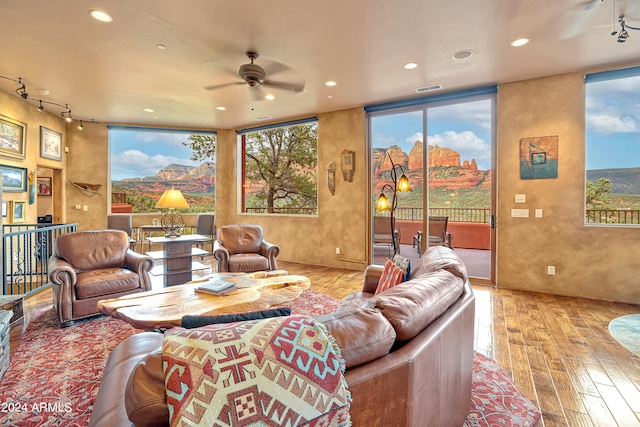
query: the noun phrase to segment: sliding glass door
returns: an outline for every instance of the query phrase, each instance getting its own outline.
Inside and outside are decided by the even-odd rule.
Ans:
[[[469,268],[471,276],[488,280],[492,279],[492,235],[491,224],[493,204],[492,155],[495,91],[489,93],[425,98],[424,102],[409,106],[388,104],[383,108],[367,107],[369,122],[369,143],[371,151],[371,166],[372,232],[371,259],[373,263],[383,263],[386,258],[398,253],[417,262],[422,252],[430,245],[444,245],[453,247],[463,259]],[[408,178],[412,192],[393,192],[402,173]],[[390,210],[380,211],[379,200],[382,195],[392,202],[395,194],[395,204]]]

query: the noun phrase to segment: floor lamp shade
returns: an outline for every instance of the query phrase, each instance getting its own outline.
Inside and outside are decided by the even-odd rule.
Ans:
[[[190,208],[180,190],[171,189],[165,191],[157,203],[155,208],[170,208],[169,212],[164,214],[161,218],[161,224],[165,232],[165,237],[177,237],[184,226],[184,221],[181,215],[174,210],[178,208]]]

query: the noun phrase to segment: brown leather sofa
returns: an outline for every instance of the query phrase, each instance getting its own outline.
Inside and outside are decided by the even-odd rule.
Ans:
[[[382,266],[369,266],[366,271],[363,290],[348,297],[336,313],[316,317],[327,327],[339,346],[346,364],[346,380],[352,396],[351,419],[354,427],[387,426],[462,426],[470,410],[473,358],[474,296],[466,276],[466,269],[455,253],[447,247],[433,247],[427,251],[408,281],[375,296],[374,292],[382,270]],[[165,400],[160,346],[164,335],[147,332],[129,337],[116,347],[109,358],[89,426],[131,426],[130,416],[137,426],[168,425],[168,411]]]
[[[128,294],[150,290],[151,286],[150,271],[154,263],[150,256],[139,254],[130,249],[129,237],[126,232],[118,230],[95,230],[93,231],[80,231],[61,235],[55,240],[53,253],[48,262],[49,278],[53,287],[53,298],[58,317],[63,326],[68,326],[75,320],[99,314],[97,307],[97,301],[112,298],[116,298]]]
[[[277,270],[277,263],[276,259],[280,250],[279,246],[265,241],[262,227],[258,225],[229,225],[218,228],[217,237],[213,247],[213,254],[217,264],[217,272],[249,272]]]

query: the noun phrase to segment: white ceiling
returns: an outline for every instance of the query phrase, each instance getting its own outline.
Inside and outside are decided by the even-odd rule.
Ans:
[[[438,84],[446,91],[521,80],[580,70],[629,65],[640,58],[640,31],[629,31],[631,37],[622,45],[611,34],[618,15],[624,12],[628,24],[640,27],[640,0],[400,0],[326,0],[322,1],[300,0],[241,1],[233,0],[1,0],[0,5],[0,75],[23,80],[31,97],[69,105],[73,118],[110,123],[228,129],[259,124],[255,118],[268,116],[278,120],[417,96],[414,88]],[[249,85],[234,85],[216,90],[205,90],[209,86],[238,81],[238,66],[248,62],[244,52],[255,49],[261,56],[255,61],[267,69],[283,63],[287,69],[273,76],[272,80],[306,84],[303,94],[287,90],[263,90],[276,96],[276,100],[254,102]],[[113,23],[100,23],[89,17],[89,9],[100,9],[114,16]],[[531,43],[519,48],[510,47],[510,42],[519,37],[530,37]],[[457,61],[451,56],[462,49],[472,49],[472,57]],[[0,89],[12,93],[19,85],[0,78]],[[419,64],[417,69],[406,71],[402,66],[411,60]],[[329,79],[338,82],[335,87],[324,86]],[[58,115],[61,108],[44,106]],[[226,106],[226,111],[217,111],[216,106]],[[38,93],[43,89],[49,90],[48,96]]]

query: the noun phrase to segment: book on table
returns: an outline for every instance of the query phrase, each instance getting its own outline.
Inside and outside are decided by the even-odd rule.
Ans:
[[[199,285],[195,290],[201,292],[217,295],[225,295],[237,289],[235,283],[230,281],[219,279],[211,279]]]

